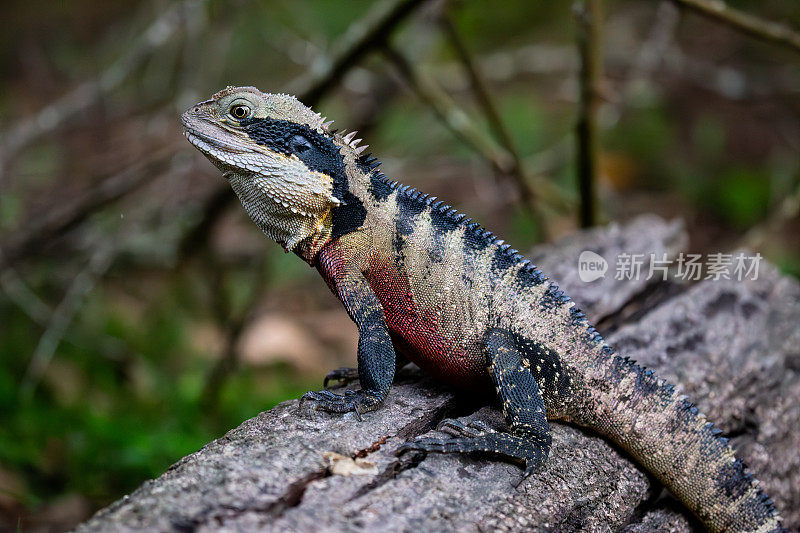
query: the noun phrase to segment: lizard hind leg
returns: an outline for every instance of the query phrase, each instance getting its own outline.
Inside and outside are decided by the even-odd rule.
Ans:
[[[502,410],[511,432],[495,431],[478,420],[465,425],[458,420],[446,419],[440,424],[440,428],[450,434],[451,438],[440,438],[422,437],[404,444],[401,450],[415,450],[427,452],[454,453],[485,452],[525,464],[525,477],[541,469],[549,454],[551,438],[543,401],[537,383],[529,369],[523,363],[523,358],[509,335],[499,330],[491,330],[487,335],[484,350],[497,393],[502,403]]]

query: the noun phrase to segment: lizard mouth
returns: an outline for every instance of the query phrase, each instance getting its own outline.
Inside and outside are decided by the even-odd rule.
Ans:
[[[223,129],[216,126],[212,123],[200,118],[193,116],[189,112],[182,114],[181,121],[184,135],[197,149],[206,154],[213,154],[221,152],[225,152],[235,154],[240,154],[251,151],[236,141],[235,137]],[[203,131],[209,129],[213,129],[213,134],[205,131]]]
[[[193,132],[188,130],[184,130],[184,135],[189,141],[193,145],[199,150],[204,153],[210,154],[221,151],[233,153],[242,153],[242,150],[221,141],[202,134]]]
[[[241,154],[249,151],[249,150],[217,138],[212,137],[196,130],[185,129],[183,133],[190,143],[203,153],[211,154],[221,152],[226,152],[236,154]]]

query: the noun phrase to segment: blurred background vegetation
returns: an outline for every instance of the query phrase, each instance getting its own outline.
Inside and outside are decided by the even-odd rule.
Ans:
[[[0,21],[0,421],[0,529],[57,530],[68,528],[250,416],[319,385],[327,370],[354,362],[356,331],[314,270],[266,239],[247,218],[219,173],[181,137],[176,116],[185,108],[227,85],[254,85],[265,91],[296,93],[343,128],[359,130],[389,176],[437,195],[502,235],[518,249],[577,230],[581,221],[575,125],[588,113],[596,119],[597,153],[591,160],[597,223],[626,219],[646,211],[684,219],[690,229],[692,252],[716,252],[748,245],[790,274],[800,274],[800,54],[797,47],[751,35],[678,2],[605,1],[600,19],[586,18],[600,1],[560,2],[327,1],[323,0],[170,2],[149,0],[44,2],[9,0]],[[727,5],[763,19],[798,27],[800,3],[790,0],[736,0]],[[586,107],[581,105],[580,38],[589,35],[589,53],[601,57]],[[602,48],[592,48],[591,28],[600,27]]]

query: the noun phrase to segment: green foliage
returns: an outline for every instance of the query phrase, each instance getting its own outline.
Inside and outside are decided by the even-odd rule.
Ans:
[[[501,107],[499,111],[510,134],[520,152],[521,157],[532,155],[541,150],[556,138],[557,133],[549,130],[556,121],[549,120],[535,95],[514,92],[500,101]]]
[[[676,126],[665,106],[660,101],[649,106],[638,108],[633,112],[629,112],[623,117],[619,126],[604,132],[603,145],[609,149],[625,153],[638,161],[643,168],[648,168],[648,173],[653,177],[652,185],[656,185],[671,176],[675,175],[670,168],[665,168],[664,163],[669,164],[669,160],[676,161],[669,156],[679,151],[676,145]]]
[[[200,353],[191,341],[192,307],[186,307],[186,288],[180,283],[133,313],[128,307],[135,301],[122,302],[102,289],[95,292],[32,397],[20,395],[19,383],[41,331],[30,327],[29,319],[1,299],[0,310],[4,326],[0,346],[0,405],[4,414],[0,430],[0,465],[28,479],[28,493],[21,496],[31,505],[66,491],[76,491],[90,498],[98,506],[109,502],[148,478],[160,475],[175,460],[197,449],[258,412],[309,389],[310,384],[287,367],[250,368],[234,374],[223,389],[218,408],[211,412],[201,412],[199,398],[215,353]],[[97,342],[97,335],[105,335],[116,343]]]
[[[763,218],[767,212],[770,195],[770,183],[768,174],[765,170],[734,167],[723,172],[720,179],[707,190],[705,200],[717,215],[732,225],[744,229],[748,228]]]
[[[417,104],[410,104],[406,106],[393,106],[382,114],[382,121],[375,140],[386,146],[395,146],[398,154],[421,154],[428,157],[432,156],[444,150],[452,150],[462,157],[467,157],[473,153],[461,143],[457,142],[434,116]]]

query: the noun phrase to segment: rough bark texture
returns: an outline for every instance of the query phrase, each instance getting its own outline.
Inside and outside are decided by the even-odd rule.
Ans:
[[[249,421],[172,466],[166,473],[98,513],[77,531],[168,530],[172,531],[335,530],[451,531],[504,530],[579,531],[699,531],[703,529],[662,487],[611,443],[580,429],[553,422],[553,446],[547,468],[522,483],[519,467],[476,457],[394,455],[400,442],[432,430],[444,416],[479,418],[501,428],[504,423],[496,410],[454,395],[414,369],[401,373],[384,407],[356,422],[353,414],[338,416],[300,408],[296,400],[287,401]],[[675,383],[732,438],[734,444],[782,510],[788,526],[797,529],[800,518],[800,390],[800,284],[762,263],[757,281],[704,281],[688,287],[654,280],[637,282],[614,280],[614,263],[603,279],[583,284],[575,273],[579,252],[591,249],[611,261],[620,253],[676,253],[686,244],[682,225],[644,216],[626,225],[591,230],[534,251],[529,255],[565,289],[609,337],[613,345]]]

